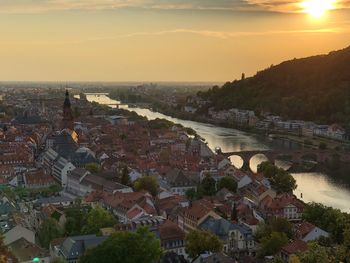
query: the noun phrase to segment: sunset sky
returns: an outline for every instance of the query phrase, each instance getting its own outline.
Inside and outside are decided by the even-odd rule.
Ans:
[[[287,59],[309,56],[347,47],[350,43],[350,0],[306,0],[301,2],[288,0],[111,0],[0,0],[0,80],[31,81],[217,81],[221,82],[239,78],[242,72],[252,75],[259,70]]]

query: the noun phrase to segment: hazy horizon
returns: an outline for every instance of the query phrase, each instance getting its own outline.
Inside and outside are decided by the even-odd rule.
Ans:
[[[254,75],[257,71],[286,60],[327,53],[350,45],[350,23],[349,0],[311,0],[281,1],[273,0],[267,3],[259,0],[188,0],[127,0],[64,0],[60,1],[40,0],[5,0],[0,2],[0,30],[2,37],[0,55],[0,81],[58,82],[77,82],[81,81],[96,82],[205,82],[222,83],[239,78],[243,72],[248,76]]]

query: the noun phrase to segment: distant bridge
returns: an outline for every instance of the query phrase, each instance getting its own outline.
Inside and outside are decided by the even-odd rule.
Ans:
[[[321,164],[325,163],[329,160],[336,154],[338,154],[340,161],[350,163],[350,153],[340,153],[333,151],[329,150],[311,149],[304,149],[300,150],[280,150],[282,151],[274,150],[260,150],[250,151],[232,152],[218,153],[228,158],[232,156],[238,156],[243,160],[243,164],[242,169],[248,170],[250,166],[250,161],[254,156],[259,155],[264,155],[269,162],[273,163],[277,160],[283,160],[291,162],[293,164],[301,165],[306,160],[311,160]]]

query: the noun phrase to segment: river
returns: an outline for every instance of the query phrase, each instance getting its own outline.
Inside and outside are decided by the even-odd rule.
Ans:
[[[264,136],[260,136],[234,129],[221,127],[210,124],[196,122],[174,118],[165,115],[158,112],[154,112],[148,109],[138,108],[133,108],[123,107],[126,109],[133,111],[142,116],[146,117],[150,120],[158,118],[162,118],[193,129],[207,142],[209,147],[214,150],[216,147],[220,147],[223,152],[228,152],[252,150],[285,149],[297,149],[301,147],[297,144],[287,140],[283,140],[271,139]],[[306,202],[318,202],[331,207],[338,208],[346,212],[350,212],[350,189],[338,182],[334,181],[331,177],[326,174],[320,173],[298,173],[293,175],[297,182],[298,187],[294,193],[301,199],[301,192],[303,196],[302,200]],[[107,96],[100,96],[88,95],[87,100],[97,102],[101,104],[112,104],[118,102],[112,100]],[[251,159],[250,166],[252,171],[256,171],[257,165],[261,162],[265,160],[264,156],[257,155]],[[242,160],[238,157],[232,157],[231,160],[234,165],[238,167],[242,166]]]

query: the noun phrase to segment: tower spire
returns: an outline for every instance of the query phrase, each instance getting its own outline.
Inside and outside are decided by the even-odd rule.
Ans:
[[[63,106],[63,112],[62,127],[63,129],[68,128],[73,130],[73,122],[74,120],[72,111],[71,106],[71,102],[70,102],[68,89],[66,89],[65,96],[65,98]]]

